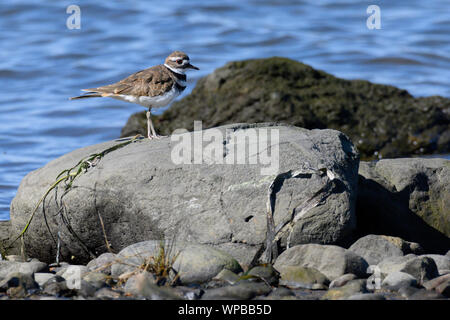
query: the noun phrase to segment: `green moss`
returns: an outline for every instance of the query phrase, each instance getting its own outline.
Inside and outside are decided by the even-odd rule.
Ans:
[[[450,237],[450,199],[447,197],[436,195],[431,191],[429,191],[429,201],[421,202],[421,206],[416,214],[422,218],[426,223],[447,236]]]

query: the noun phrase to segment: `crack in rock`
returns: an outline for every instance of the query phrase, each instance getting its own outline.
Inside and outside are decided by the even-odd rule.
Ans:
[[[332,171],[325,168],[315,169],[310,168],[291,171],[279,174],[274,178],[268,189],[267,210],[267,232],[265,249],[260,258],[261,263],[272,263],[278,256],[278,248],[277,243],[284,235],[288,234],[287,243],[289,249],[294,224],[309,211],[313,208],[317,206],[327,198],[332,192],[335,184],[336,176]],[[328,178],[325,184],[308,199],[294,208],[291,213],[288,219],[280,223],[275,227],[274,219],[276,196],[280,190],[285,180],[301,177],[310,177],[314,174],[318,175],[322,178],[325,174]]]

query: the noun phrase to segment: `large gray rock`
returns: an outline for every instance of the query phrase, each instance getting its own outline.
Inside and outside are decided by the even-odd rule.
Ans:
[[[352,273],[360,277],[365,277],[368,266],[366,261],[352,251],[333,245],[304,244],[295,246],[285,251],[279,256],[274,265],[274,266],[282,275],[287,266],[296,266],[307,267],[316,269],[325,275],[328,279],[333,280],[347,273]]]
[[[105,234],[115,252],[129,245],[140,241],[165,238],[196,243],[207,243],[230,253],[244,265],[257,260],[266,239],[268,190],[276,177],[271,194],[275,227],[290,221],[288,231],[279,236],[283,247],[289,239],[291,245],[312,242],[328,244],[339,243],[348,237],[355,228],[354,200],[356,195],[358,156],[353,145],[345,135],[335,130],[309,130],[284,125],[268,124],[245,125],[237,124],[195,133],[205,135],[220,132],[221,139],[217,138],[214,143],[204,142],[203,147],[218,147],[218,161],[231,159],[234,138],[255,134],[260,134],[259,157],[253,152],[252,159],[260,159],[267,149],[275,154],[279,147],[279,163],[272,157],[273,171],[261,161],[251,165],[247,156],[244,164],[207,164],[208,156],[202,164],[176,164],[171,156],[181,144],[168,138],[153,140],[144,139],[108,153],[94,166],[89,168],[74,180],[71,188],[65,193],[63,184],[59,187],[55,202],[55,190],[50,192],[45,202],[45,221],[41,206],[36,214],[25,237],[25,244],[28,254],[44,261],[53,261],[56,254],[56,232],[61,231],[61,259],[76,263],[85,262],[106,251]],[[120,143],[111,141],[76,150],[49,163],[44,167],[30,173],[24,178],[11,205],[12,229],[16,235],[25,225],[38,201],[63,170],[70,168],[89,155],[101,152]],[[269,135],[279,133],[279,143],[274,142],[271,148],[265,148],[263,132]],[[174,136],[180,139],[193,139],[194,132]],[[253,142],[245,147],[251,150],[258,145]],[[240,148],[245,145],[240,138],[236,144]],[[292,212],[296,212],[296,220],[291,222]],[[188,161],[194,156],[186,153]]]
[[[413,243],[405,241],[400,238],[380,235],[368,235],[357,240],[349,249],[362,257],[371,265],[376,265],[386,258],[396,256],[402,256],[406,254],[420,252],[420,247],[417,243]]]
[[[436,253],[445,254],[450,248],[450,190],[450,160],[438,159],[404,158],[406,159],[387,159],[376,162],[360,162],[357,207],[358,231],[362,234],[381,234],[398,236],[406,240],[420,243],[427,253]]]

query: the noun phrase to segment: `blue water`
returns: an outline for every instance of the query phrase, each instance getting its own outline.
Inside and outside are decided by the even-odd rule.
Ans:
[[[69,101],[68,97],[80,94],[79,89],[98,86],[114,82],[131,73],[162,62],[165,56],[173,50],[180,49],[190,54],[192,63],[200,67],[200,71],[190,73],[188,95],[198,79],[231,60],[275,56],[283,56],[298,60],[343,78],[352,79],[364,79],[379,83],[390,84],[406,89],[415,96],[450,95],[450,11],[448,0],[344,1],[325,0],[245,1],[167,1],[163,2],[113,1],[55,1],[7,0],[0,5],[0,219],[8,219],[10,203],[22,178],[30,171],[71,150],[118,137],[122,127],[132,113],[143,110],[140,106],[114,100],[100,99]],[[66,7],[73,3],[81,8],[81,30],[66,28]],[[368,4],[378,4],[381,10],[381,30],[369,30],[366,26]]]

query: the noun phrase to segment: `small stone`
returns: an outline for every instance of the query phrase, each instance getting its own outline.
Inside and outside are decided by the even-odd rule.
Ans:
[[[425,281],[422,285],[428,290],[432,290],[434,289],[441,284],[449,280],[450,280],[450,274],[446,274],[435,278],[428,281]]]
[[[385,259],[377,265],[377,266],[382,274],[386,275],[392,272],[400,271],[405,267],[406,263],[418,257],[414,254],[407,254],[409,255],[402,256],[398,256],[390,257]]]
[[[81,280],[83,276],[89,272],[89,270],[86,266],[80,265],[71,265],[66,268],[58,272],[57,274],[66,280],[68,284],[70,287],[69,283],[76,282]]]
[[[383,294],[367,293],[359,293],[361,294],[356,294],[349,297],[348,300],[386,300],[386,299]]]
[[[446,280],[446,281],[442,283],[435,288],[436,292],[437,292],[448,298],[450,298],[450,280]]]
[[[329,279],[319,271],[313,268],[304,267],[296,266],[287,266],[282,269],[280,284],[287,287],[291,289],[296,289],[303,288],[308,289],[321,290],[328,289]]]
[[[52,278],[51,278],[45,282],[43,286],[42,293],[58,297],[68,297],[72,296],[76,294],[76,292],[68,288],[65,279],[60,276],[56,275]]]
[[[230,284],[234,284],[238,282],[240,278],[238,275],[231,271],[227,269],[224,269],[218,273],[212,280],[217,280],[226,282]]]
[[[409,300],[430,300],[441,299],[445,299],[445,297],[441,294],[435,291],[431,291],[424,289],[419,289],[418,291],[411,295],[408,299]]]
[[[54,263],[50,264],[49,267],[49,271],[50,271],[57,274],[63,270],[69,267],[70,265],[69,263],[63,262],[58,263],[60,264]]]
[[[0,282],[0,291],[4,292],[10,288],[17,287],[23,287],[25,291],[39,288],[39,286],[34,280],[31,274],[26,273],[14,272],[12,273],[11,273],[1,281]]]
[[[271,285],[275,285],[278,284],[279,279],[280,275],[279,272],[274,269],[272,265],[267,265],[269,266],[258,266],[254,267],[246,273],[246,275],[251,276],[257,277],[262,279]]]
[[[152,240],[135,243],[128,246],[123,249],[116,255],[116,259],[111,268],[111,275],[115,278],[119,278],[122,274],[136,271],[152,257],[157,257],[160,252],[161,245],[165,248],[171,245],[166,242],[163,243],[159,241]],[[176,253],[171,251],[165,253],[171,260]]]
[[[397,290],[401,287],[413,286],[417,286],[417,280],[411,275],[410,274],[398,271],[399,272],[393,272],[388,275],[382,282],[382,286],[386,287],[391,290]]]
[[[406,286],[404,287],[399,288],[398,292],[402,297],[407,298],[411,297],[413,295],[417,292],[422,290],[416,287]]]
[[[95,295],[96,289],[92,284],[87,281],[84,280],[80,280],[77,285],[78,286],[72,289],[76,289],[76,291],[79,296],[86,297],[91,297]]]
[[[13,272],[18,272],[24,274],[31,274],[42,271],[47,268],[47,264],[36,260],[34,260],[27,262],[21,262],[1,260],[0,263],[0,279],[7,277],[7,275]]]
[[[295,296],[295,293],[291,290],[287,288],[283,287],[276,287],[278,288],[274,288],[270,294],[269,295],[269,296],[276,297],[282,297],[291,296]]]
[[[222,251],[206,245],[189,245],[181,250],[173,265],[173,269],[177,271],[179,275],[179,279],[182,284],[202,283],[210,281],[215,276],[223,269],[227,269],[234,272],[241,272],[242,269],[238,262],[230,255]]]
[[[24,263],[20,263],[19,270],[19,272],[23,273],[32,274],[37,273],[35,272],[40,272],[47,269],[48,267],[48,265],[46,263],[39,261],[35,259],[32,259],[31,261]]]
[[[88,282],[97,289],[99,289],[111,283],[112,279],[107,275],[105,273],[99,272],[90,272],[83,276],[83,280],[87,281]]]
[[[401,256],[414,252],[420,252],[420,245],[416,243],[410,243],[400,238],[380,235],[367,235],[357,240],[349,249],[365,259],[369,265],[376,265],[388,257]]]
[[[433,259],[437,267],[438,271],[439,274],[442,275],[444,271],[450,269],[450,258],[444,255],[432,254],[425,254],[427,255],[423,255],[419,256],[419,258],[426,257]]]
[[[353,274],[349,273],[350,274],[345,274],[337,278],[330,283],[329,288],[332,289],[330,288],[340,287],[352,280],[357,279],[357,276]]]
[[[15,272],[13,272],[0,282],[0,291],[6,291],[9,297],[19,299],[26,297],[29,293],[33,293],[35,291],[39,288],[38,284],[35,282],[31,274]]]
[[[41,287],[50,279],[54,277],[56,277],[56,275],[52,273],[34,273],[34,279],[38,284]]]
[[[352,273],[360,277],[366,276],[368,265],[364,259],[352,251],[333,245],[307,244],[303,244],[301,245],[296,245],[286,250],[278,256],[274,265],[274,268],[281,273],[283,272],[283,268],[287,266],[297,266],[313,268],[319,271],[327,277],[328,279],[333,280],[347,273]]]
[[[330,289],[322,296],[321,300],[339,300],[346,299],[351,296],[360,293],[367,293],[366,283],[366,279],[359,279],[357,280],[352,280],[348,282],[348,283],[341,287]]]
[[[237,284],[223,287],[206,290],[201,299],[204,300],[248,300],[253,298],[257,296],[266,295],[271,292],[272,288],[263,282],[258,282],[242,281]]]
[[[198,300],[203,295],[204,291],[203,289],[199,288],[182,286],[179,286],[175,287],[175,289],[178,293],[186,299],[189,300]]]
[[[5,257],[7,261],[22,262],[26,262],[26,258],[25,260],[21,255],[8,255]]]
[[[129,278],[125,285],[124,290],[127,294],[133,295],[137,297],[142,297],[146,299],[155,300],[179,300],[184,298],[177,294],[175,290],[171,288],[167,287],[161,287],[155,284],[153,277],[147,272],[143,271]]]
[[[399,271],[405,272],[410,274],[418,280],[420,284],[425,281],[430,280],[439,276],[438,270],[436,264],[433,259],[426,257],[418,257],[414,259],[407,262],[404,267]]]
[[[439,270],[440,275],[443,275],[450,274],[450,269],[443,269]]]
[[[90,271],[99,272],[101,272],[108,275],[111,275],[111,267],[117,259],[115,254],[108,252],[102,254],[96,258],[90,261],[87,265]]]
[[[104,287],[96,291],[94,297],[98,298],[99,299],[103,299],[107,300],[114,299],[118,299],[122,297],[122,293],[119,291],[111,289],[111,288]]]

